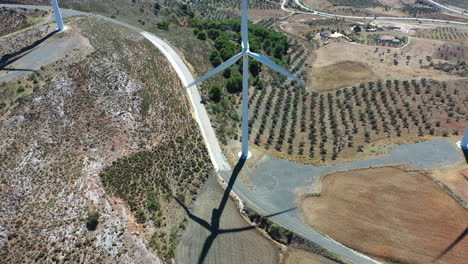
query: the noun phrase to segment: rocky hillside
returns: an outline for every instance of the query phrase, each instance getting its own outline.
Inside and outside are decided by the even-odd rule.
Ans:
[[[42,67],[40,71],[19,75],[12,79],[0,79],[0,92],[7,87],[21,94],[0,119],[0,263],[55,263],[68,261],[74,263],[169,263],[175,241],[184,227],[184,214],[171,197],[176,196],[190,204],[210,172],[211,165],[197,126],[190,114],[190,107],[186,98],[175,93],[182,87],[177,76],[164,57],[143,37],[122,27],[88,17],[80,17],[69,20],[70,30],[53,35],[50,41],[71,38],[81,39],[82,46],[58,60]]]
[[[38,22],[47,15],[47,12],[38,10],[26,9],[16,9],[1,7],[0,10],[0,36],[6,35],[13,32],[32,25]]]

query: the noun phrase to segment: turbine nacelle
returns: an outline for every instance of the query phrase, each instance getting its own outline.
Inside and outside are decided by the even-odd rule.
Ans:
[[[242,50],[242,54],[244,55],[248,55],[250,52],[249,46],[248,42],[246,45],[247,45],[245,48],[243,41],[241,44]]]

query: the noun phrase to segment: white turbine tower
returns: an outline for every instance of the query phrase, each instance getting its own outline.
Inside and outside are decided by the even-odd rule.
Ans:
[[[53,9],[57,24],[57,31],[61,31],[61,30],[65,29],[65,27],[62,18],[60,10],[58,4],[57,0],[51,0]]]
[[[265,56],[249,51],[248,30],[248,0],[242,0],[241,36],[242,40],[242,50],[240,53],[229,59],[211,71],[199,78],[199,79],[188,85],[189,89],[192,85],[196,85],[233,65],[235,63],[242,57],[243,59],[243,77],[242,100],[242,150],[239,154],[240,158],[245,159],[250,158],[251,154],[248,150],[249,142],[248,112],[248,96],[249,84],[248,80],[249,74],[249,56],[286,76],[290,77],[306,87],[308,85],[300,79],[279,66]]]
[[[468,150],[468,128],[466,128],[464,134],[464,136],[461,141],[459,141],[456,143],[459,148],[466,150]]]

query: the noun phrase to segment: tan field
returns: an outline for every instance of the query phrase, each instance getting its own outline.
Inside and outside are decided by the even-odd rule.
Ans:
[[[363,80],[374,81],[378,81],[378,76],[371,70],[367,64],[361,62],[351,61],[343,61],[335,64],[317,68],[313,68],[311,73],[314,78],[312,78],[312,84],[319,88],[322,91],[333,90],[354,85],[359,85]]]
[[[409,79],[430,78],[438,80],[445,80],[457,78],[457,77],[438,70],[421,68],[420,60],[422,60],[422,65],[428,65],[427,56],[433,56],[437,55],[438,48],[446,44],[442,41],[431,40],[411,37],[409,45],[403,48],[379,47],[360,44],[356,44],[342,41],[330,43],[314,51],[315,56],[311,56],[309,75],[309,79],[318,87],[326,87],[342,88],[358,84],[364,82],[372,81],[376,78],[385,79]],[[345,78],[344,72],[348,71],[349,61],[360,64],[350,74],[350,78]],[[331,83],[327,72],[338,72]],[[398,65],[394,65],[394,59],[398,60]],[[321,75],[323,71],[326,75]],[[339,81],[334,81],[337,77]]]
[[[301,206],[305,217],[309,224],[319,231],[350,247],[374,256],[390,260],[400,261],[404,263],[430,263],[454,241],[468,226],[468,212],[451,197],[447,194],[427,176],[417,172],[409,172],[393,167],[357,170],[334,173],[326,176],[322,180],[322,191],[320,197],[312,197],[304,199]],[[468,239],[465,238],[450,251],[436,263],[468,263]]]

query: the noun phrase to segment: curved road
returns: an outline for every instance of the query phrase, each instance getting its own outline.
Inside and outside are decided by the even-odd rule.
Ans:
[[[448,7],[442,5],[432,0],[425,0],[425,1],[434,6],[447,11],[461,15],[466,16],[468,16],[468,13],[452,9]]]
[[[382,17],[370,16],[372,17],[366,16],[353,16],[333,14],[319,11],[311,9],[305,6],[298,0],[294,0],[296,4],[305,10],[310,12],[305,12],[286,9],[285,5],[287,0],[283,0],[280,8],[288,12],[295,13],[306,14],[310,14],[327,17],[335,17],[352,19],[371,20],[395,20],[418,21],[432,22],[443,23],[448,23],[453,24],[468,25],[468,22],[462,22],[449,20],[433,19],[425,18],[403,17]]]

